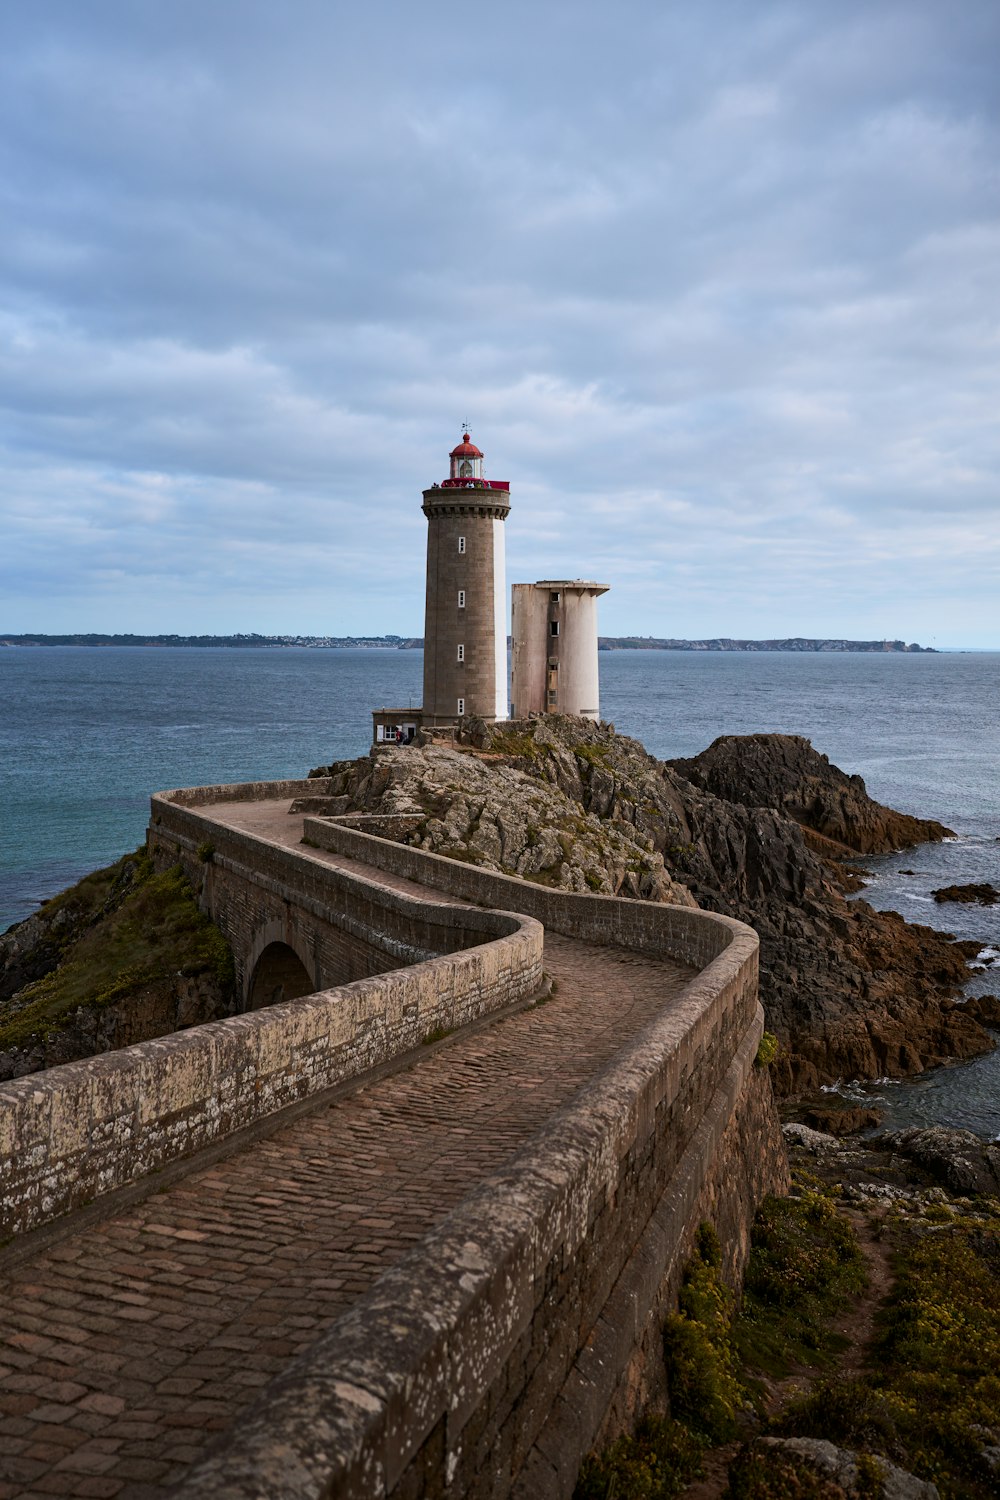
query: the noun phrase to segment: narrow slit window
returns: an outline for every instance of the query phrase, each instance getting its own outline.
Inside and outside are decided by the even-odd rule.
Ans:
[[[457,659],[459,663],[464,662],[465,658],[465,645],[460,642],[457,646]]]
[[[464,554],[466,551],[466,540],[465,536],[458,536],[458,550],[459,554]]]
[[[464,716],[465,712],[465,702],[464,698],[457,698],[457,715],[460,717]]]
[[[558,637],[560,633],[559,625],[559,621],[555,620],[550,621],[550,637]]]
[[[466,607],[466,590],[458,590],[458,608],[462,609]]]

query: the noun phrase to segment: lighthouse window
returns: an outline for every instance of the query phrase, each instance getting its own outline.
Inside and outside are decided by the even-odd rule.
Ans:
[[[466,590],[458,590],[458,608],[465,608],[466,604]]]
[[[463,536],[459,536],[458,541],[458,550],[459,554],[464,554],[466,551],[466,538]]]
[[[464,644],[458,644],[457,649],[457,658],[458,662],[464,662],[465,658],[465,648]]]
[[[550,621],[550,636],[554,637],[558,637],[560,633],[559,625],[559,621],[555,620]]]
[[[464,698],[457,698],[457,716],[460,717],[464,716],[465,712],[465,702]]]
[[[553,604],[559,604],[561,599],[561,595],[559,591],[550,591],[550,602]]]

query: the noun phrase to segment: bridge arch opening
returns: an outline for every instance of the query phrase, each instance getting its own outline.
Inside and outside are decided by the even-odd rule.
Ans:
[[[254,968],[248,992],[247,1010],[254,1010],[281,1003],[314,992],[315,986],[305,966],[292,948],[284,942],[274,941],[265,947]]]

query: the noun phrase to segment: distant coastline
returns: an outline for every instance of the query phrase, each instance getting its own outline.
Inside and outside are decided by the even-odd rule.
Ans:
[[[63,634],[30,633],[0,635],[0,647],[43,647],[47,646],[106,647],[247,648],[266,649],[341,649],[354,647],[406,650],[423,648],[423,639],[393,635],[371,636],[329,636],[238,634],[234,635],[122,634],[79,633]],[[840,639],[793,638],[760,640],[717,638],[697,640],[645,637],[599,637],[599,650],[662,650],[716,652],[762,652],[935,653],[935,648],[896,640],[859,641]]]
[[[643,637],[609,638],[599,638],[599,650],[666,650],[732,652],[802,652],[807,653],[830,652],[873,653],[935,653],[935,648],[897,640],[878,640],[860,641],[841,639],[792,638],[759,640],[727,638],[715,638],[700,640],[686,640]]]

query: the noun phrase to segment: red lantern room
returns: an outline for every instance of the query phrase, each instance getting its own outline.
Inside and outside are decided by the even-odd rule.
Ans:
[[[469,434],[465,431],[461,443],[450,452],[450,476],[451,481],[479,480],[483,478],[482,466],[483,462],[483,454],[470,440]]]

